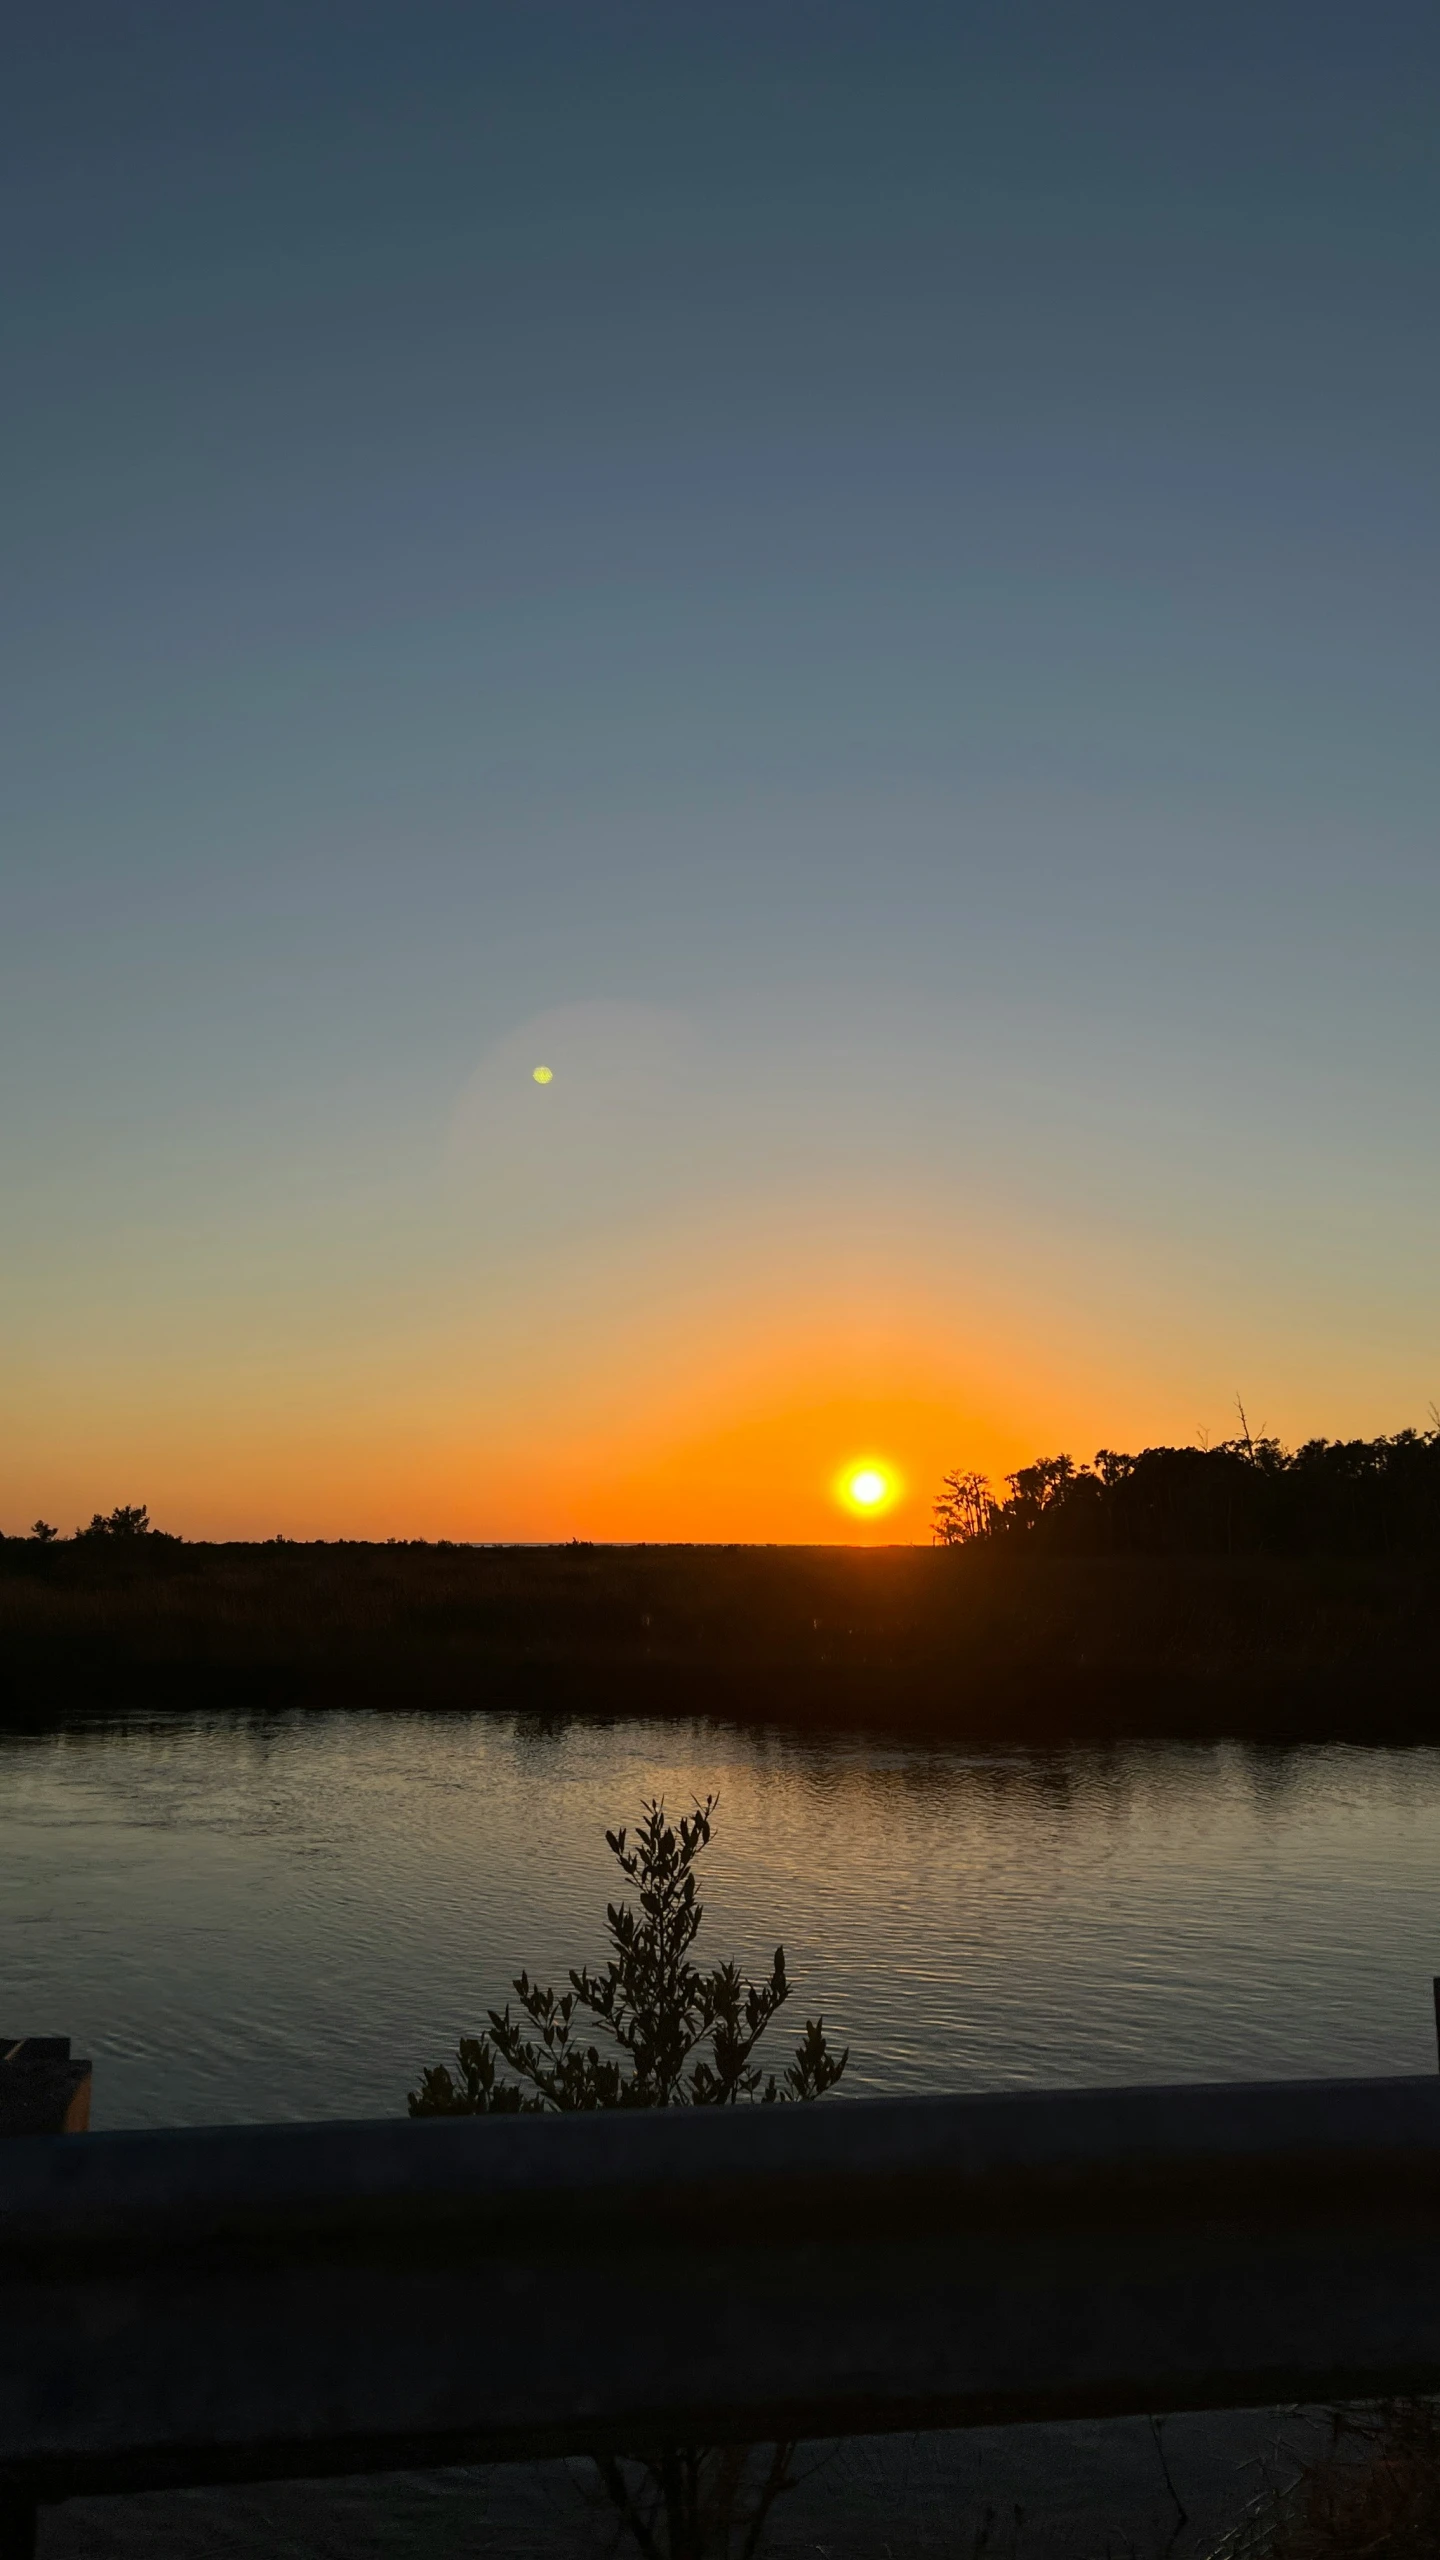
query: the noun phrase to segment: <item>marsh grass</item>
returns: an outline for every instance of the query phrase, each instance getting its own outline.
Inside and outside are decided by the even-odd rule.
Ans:
[[[591,1715],[680,1714],[996,1739],[1154,1733],[1307,1739],[1330,1732],[1397,1738],[1440,1732],[1440,1564],[1421,1558],[1065,1557],[980,1548],[486,1548],[343,1544],[195,1545],[141,1539],[0,1543],[0,1714],[12,1721],[177,1704],[385,1705]]]
[[[1432,2400],[1406,2398],[1370,2410],[1333,2413],[1329,2446],[1287,2487],[1267,2489],[1209,2556],[1209,2560],[1433,2560],[1440,2551],[1440,2411]]]

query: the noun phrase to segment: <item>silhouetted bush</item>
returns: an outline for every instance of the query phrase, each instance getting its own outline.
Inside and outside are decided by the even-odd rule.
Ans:
[[[756,2048],[790,1992],[782,1947],[776,1947],[769,1978],[756,1985],[730,1960],[706,1973],[689,1960],[704,1912],[696,1894],[695,1863],[712,1839],[713,1795],[673,1826],[666,1820],[662,1799],[647,1802],[633,1846],[626,1829],[606,1833],[607,1844],[640,1903],[606,1906],[611,1956],[602,1973],[571,1970],[568,1993],[541,1987],[522,1972],[513,1985],[523,2018],[491,2009],[489,2032],[458,2044],[458,2083],[444,2064],[427,2069],[407,2101],[411,2117],[705,2105],[814,2099],[839,2082],[849,2056],[830,2053],[820,2020],[810,2020],[780,2082],[754,2062]],[[577,2041],[586,2024],[599,2027],[611,2051]],[[498,2077],[502,2064],[516,2076],[508,2083]]]

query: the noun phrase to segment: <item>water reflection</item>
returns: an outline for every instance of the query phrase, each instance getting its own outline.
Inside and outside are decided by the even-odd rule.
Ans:
[[[1440,1962],[1440,1752],[1335,1746],[1282,1752],[1208,1743],[961,1753],[701,1725],[357,1714],[138,1723],[0,1743],[0,1971],[18,2028],[72,2032],[97,2058],[97,2122],[174,2122],[396,2111],[420,2061],[438,2056],[524,1964],[548,1973],[596,1952],[610,1872],[602,1830],[654,1790],[678,1799],[719,1786],[722,1809],[707,1882],[711,1949],[759,1962],[783,1938],[802,2013],[818,2010],[853,2049],[856,2090],[1430,2069],[1429,1977]]]

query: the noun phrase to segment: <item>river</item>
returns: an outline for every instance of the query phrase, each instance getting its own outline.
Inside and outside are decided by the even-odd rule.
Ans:
[[[687,1723],[553,1723],[497,1716],[336,1713],[248,1721],[205,1715],[0,1739],[0,2027],[11,2034],[67,2032],[95,2062],[94,2124],[105,2127],[398,2114],[423,2062],[441,2059],[523,1964],[546,1979],[600,1953],[613,1870],[602,1834],[657,1792],[674,1808],[719,1790],[699,1951],[759,1968],[784,1941],[796,2022],[817,2011],[853,2055],[845,2087],[854,2094],[1112,2082],[1424,2071],[1436,2065],[1430,1977],[1440,1966],[1440,1752],[1323,1746],[1289,1751],[1156,1742],[1061,1751],[949,1751]]]

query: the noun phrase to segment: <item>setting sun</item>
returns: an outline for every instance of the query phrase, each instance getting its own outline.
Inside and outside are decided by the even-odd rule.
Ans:
[[[893,1469],[879,1461],[868,1458],[861,1461],[851,1461],[841,1472],[836,1484],[836,1494],[845,1507],[858,1514],[872,1517],[888,1509],[900,1491],[899,1481]]]

